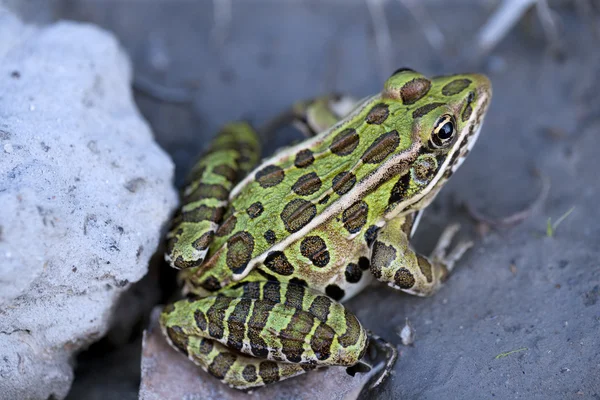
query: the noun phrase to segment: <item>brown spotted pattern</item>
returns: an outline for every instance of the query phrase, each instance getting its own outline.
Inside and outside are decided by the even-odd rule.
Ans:
[[[304,149],[299,151],[296,155],[295,161],[294,164],[297,168],[305,168],[311,165],[314,161],[314,156],[311,150],[307,149]]]
[[[359,137],[357,133],[354,129],[348,128],[337,134],[334,138],[330,147],[331,152],[339,156],[346,156],[350,154],[355,150],[359,143]]]
[[[360,231],[367,221],[368,213],[368,207],[367,203],[361,200],[355,203],[346,209],[342,214],[342,221],[346,230],[350,233],[356,233]]]
[[[255,173],[255,180],[259,183],[262,188],[267,188],[275,186],[282,182],[285,176],[285,174],[282,168],[278,166],[272,165],[268,165]]]
[[[384,103],[379,103],[372,108],[366,116],[365,120],[367,124],[374,124],[379,125],[385,122],[389,115],[389,106]]]
[[[410,289],[415,283],[415,279],[412,274],[407,268],[401,268],[396,271],[394,278],[395,285],[402,289]]]
[[[381,162],[389,155],[396,150],[400,142],[400,138],[398,133],[395,129],[391,131],[383,134],[376,139],[361,157],[364,163],[371,164],[376,164]]]
[[[300,246],[300,250],[302,255],[307,258],[312,262],[314,266],[319,267],[325,267],[329,263],[330,259],[330,255],[327,249],[325,242],[321,237],[317,236],[308,236],[303,239]]]
[[[412,116],[414,119],[423,117],[425,115],[439,107],[440,107],[446,104],[444,103],[438,102],[434,102],[420,107],[413,111]]]
[[[316,215],[316,206],[309,201],[301,199],[295,199],[287,203],[280,215],[281,220],[282,220],[287,231],[291,233],[294,233],[298,231],[308,224]]]
[[[431,86],[431,82],[427,79],[423,78],[416,78],[404,84],[400,91],[400,94],[403,104],[408,105],[413,104],[425,96],[429,91]]]
[[[465,78],[461,79],[457,79],[450,82],[445,85],[442,89],[442,94],[446,96],[453,96],[461,92],[467,88],[472,82],[468,79]]]
[[[292,187],[292,190],[297,194],[301,196],[307,196],[313,194],[318,191],[321,187],[322,183],[319,177],[315,172],[311,172],[302,176],[296,181]]]
[[[353,188],[356,183],[356,176],[352,173],[347,171],[343,171],[338,174],[333,178],[332,183],[332,188],[336,194],[340,195],[340,196],[347,193]]]
[[[249,217],[253,219],[258,217],[263,213],[264,209],[264,208],[261,202],[256,202],[254,203],[248,207],[247,212],[249,216]]]
[[[294,268],[287,258],[283,252],[279,251],[271,251],[267,256],[264,262],[265,266],[270,270],[281,275],[288,276],[294,273]]]
[[[254,239],[252,235],[245,231],[241,231],[230,237],[227,242],[227,251],[226,262],[228,267],[235,273],[239,273],[240,271],[244,270],[251,258],[254,247]]]

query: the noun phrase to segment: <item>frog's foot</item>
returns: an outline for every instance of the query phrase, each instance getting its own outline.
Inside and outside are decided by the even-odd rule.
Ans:
[[[455,264],[464,254],[467,250],[473,246],[473,241],[460,241],[450,252],[449,250],[452,240],[460,230],[460,224],[456,223],[446,227],[442,233],[430,258],[435,263],[441,264],[446,270],[445,278],[449,272],[453,269]]]
[[[451,252],[447,251],[453,238],[459,230],[459,225],[451,225],[443,232],[431,257],[425,257],[415,252],[410,246],[408,230],[405,229],[406,217],[402,216],[391,219],[377,234],[377,237],[372,246],[370,269],[374,276],[379,280],[397,289],[419,296],[428,296],[434,294],[441,286],[448,276],[455,263],[473,243],[470,242],[460,242]]]
[[[396,347],[382,338],[368,331],[369,339],[369,347],[375,350],[378,355],[381,351],[385,356],[385,362],[383,369],[374,382],[370,386],[370,390],[378,386],[390,376],[398,357],[398,351]]]

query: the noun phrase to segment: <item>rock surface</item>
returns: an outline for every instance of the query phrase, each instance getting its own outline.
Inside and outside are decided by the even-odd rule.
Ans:
[[[177,201],[172,185],[173,165],[169,158],[155,143],[151,131],[134,106],[130,87],[131,73],[128,59],[113,36],[91,25],[63,22],[42,29],[22,24],[16,17],[0,9],[0,158],[0,332],[0,399],[41,399],[65,397],[73,380],[72,363],[73,354],[103,336],[111,324],[111,311],[123,292],[146,274],[148,262],[161,238],[161,230]]]

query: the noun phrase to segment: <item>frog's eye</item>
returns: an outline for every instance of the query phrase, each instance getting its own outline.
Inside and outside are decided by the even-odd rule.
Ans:
[[[452,141],[454,137],[456,132],[455,126],[452,115],[445,114],[438,119],[434,127],[431,137],[430,141],[434,148],[444,148],[448,146]]]

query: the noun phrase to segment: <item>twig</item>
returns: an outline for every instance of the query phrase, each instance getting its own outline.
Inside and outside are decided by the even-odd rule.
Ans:
[[[421,0],[416,1],[414,0],[398,0],[411,14],[423,31],[427,40],[432,48],[441,55],[443,49],[445,45],[445,39],[443,34],[424,6]]]
[[[537,0],[505,0],[480,30],[476,40],[476,44],[479,49],[478,57],[482,57],[490,52],[507,34],[526,12]]]
[[[230,25],[231,25],[232,15],[232,4],[231,0],[213,0],[213,9],[214,25],[211,31],[211,37],[218,49],[223,46],[227,38]]]
[[[392,71],[391,60],[392,49],[391,42],[391,34],[385,15],[383,4],[385,0],[366,0],[366,2],[373,25],[376,45],[380,62],[379,66],[381,75],[384,76]]]
[[[181,104],[190,103],[193,101],[193,91],[189,89],[168,87],[155,83],[148,79],[138,75],[135,75],[133,85],[134,89],[144,94],[145,95],[165,103]]]

